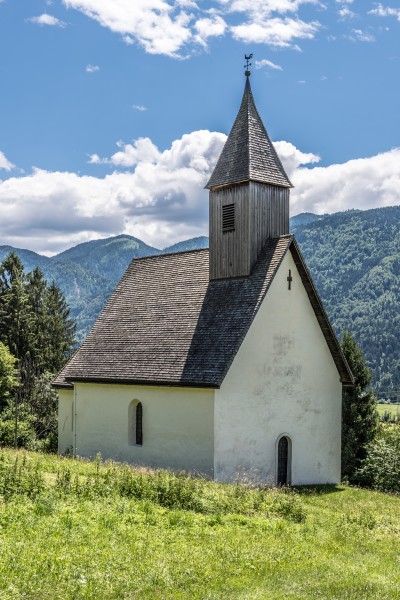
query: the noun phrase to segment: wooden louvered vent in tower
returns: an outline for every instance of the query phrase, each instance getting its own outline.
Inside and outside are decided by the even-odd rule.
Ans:
[[[234,203],[222,206],[222,229],[223,233],[235,230],[235,205]]]

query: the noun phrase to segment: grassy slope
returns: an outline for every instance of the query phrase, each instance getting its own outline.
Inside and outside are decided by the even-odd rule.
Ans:
[[[0,500],[0,598],[10,600],[19,598],[46,599],[150,599],[157,598],[202,599],[361,598],[400,598],[399,556],[400,516],[400,498],[380,493],[344,487],[319,490],[304,490],[293,496],[297,508],[307,515],[302,523],[288,515],[259,510],[245,510],[242,503],[236,512],[211,510],[202,513],[168,508],[152,502],[113,495],[99,498],[87,499],[71,494],[60,496],[52,488],[58,470],[68,468],[81,478],[95,472],[95,464],[29,453],[27,462],[38,464],[50,487],[33,499],[17,494],[6,502]],[[224,496],[234,493],[245,499],[248,490],[204,481],[203,491],[215,500],[214,506],[220,506]],[[271,491],[274,502],[279,502],[282,492]],[[15,452],[6,450],[6,456],[13,460]],[[101,466],[100,475],[107,469]]]

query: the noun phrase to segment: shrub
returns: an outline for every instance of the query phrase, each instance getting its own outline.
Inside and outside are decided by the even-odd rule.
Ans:
[[[19,462],[18,455],[13,463],[7,459],[4,454],[0,454],[0,494],[6,501],[15,495],[25,495],[33,499],[43,492],[44,488],[44,481],[37,467],[33,467],[27,463],[25,458]]]
[[[36,447],[36,436],[32,421],[32,420],[25,412],[21,411],[18,418],[17,437],[15,440],[15,418],[12,409],[5,409],[0,416],[0,446],[7,446],[11,447],[16,445],[20,448],[33,449]]]
[[[376,439],[367,446],[367,453],[366,457],[357,473],[357,477],[361,485],[382,491],[400,493],[400,427],[397,425],[383,425]]]

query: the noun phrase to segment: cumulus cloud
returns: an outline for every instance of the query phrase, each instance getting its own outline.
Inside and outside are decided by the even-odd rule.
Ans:
[[[66,7],[78,10],[112,31],[121,34],[127,43],[139,43],[149,54],[163,54],[176,57],[184,45],[191,39],[192,35],[189,25],[192,16],[184,10],[185,5],[179,4],[175,6],[164,0],[117,0],[111,2],[105,0],[62,0]]]
[[[29,22],[43,26],[43,25],[60,27],[62,28],[66,27],[66,23],[63,21],[53,16],[46,13],[43,13],[42,15],[35,17],[29,18],[28,20]]]
[[[211,37],[223,36],[227,28],[227,24],[221,16],[217,15],[213,15],[212,18],[204,18],[197,20],[194,26],[197,33],[196,40],[204,46],[205,46],[208,38]]]
[[[319,0],[265,0],[261,3],[256,3],[252,0],[211,0],[211,6],[205,8],[192,0],[115,0],[111,2],[104,0],[61,0],[66,7],[80,11],[103,26],[120,35],[126,44],[138,44],[147,52],[153,54],[161,54],[176,58],[186,57],[196,46],[206,48],[209,38],[229,34],[238,40],[248,43],[262,43],[275,47],[298,47],[293,41],[313,38],[321,26],[316,20],[305,21],[298,18],[297,14],[301,6],[308,4],[314,5],[319,8],[324,7]]]
[[[138,105],[134,104],[133,106],[132,104],[132,108],[139,111],[139,112],[143,112],[147,110],[147,109],[148,108],[143,105]]]
[[[353,41],[369,42],[373,42],[375,41],[375,37],[371,34],[360,29],[352,29],[351,33],[347,37]]]
[[[352,10],[351,11],[347,5],[344,6],[338,12],[339,16],[343,19],[350,18],[354,18],[356,15]]]
[[[86,67],[86,72],[90,73],[94,73],[100,71],[100,67],[98,65],[94,65],[88,64]]]
[[[0,169],[3,169],[7,171],[10,171],[16,166],[8,160],[5,155],[1,150],[0,152]]]
[[[54,253],[81,242],[122,233],[131,234],[157,247],[163,247],[184,239],[208,234],[208,195],[204,187],[215,165],[226,138],[224,134],[202,130],[186,134],[172,143],[170,148],[161,152],[149,138],[141,138],[130,144],[119,142],[117,152],[108,159],[93,155],[91,162],[111,165],[114,171],[104,177],[84,176],[68,172],[52,172],[36,169],[28,176],[12,177],[0,182],[0,243],[29,248],[44,253]],[[295,187],[291,193],[291,213],[296,214],[303,212],[330,213],[353,208],[363,209],[400,204],[400,148],[370,157],[324,167],[317,166],[319,158],[316,154],[302,151],[287,141],[277,141],[275,145],[287,173]]]
[[[366,209],[396,205],[400,205],[400,147],[369,158],[354,159],[342,164],[337,164],[325,167],[305,168],[299,167],[292,176],[292,181],[295,187],[291,195],[291,204],[292,214],[308,211],[321,214],[341,211],[353,208],[358,209]]]
[[[256,69],[260,69],[266,67],[266,68],[270,68],[274,70],[282,70],[281,66],[271,61],[266,59],[261,59],[263,60],[257,60],[255,61],[255,65]]]
[[[139,138],[132,144],[126,144],[122,141],[117,142],[117,146],[122,149],[110,157],[112,158],[101,158],[96,154],[91,155],[89,162],[92,164],[110,164],[119,167],[132,167],[136,165],[140,162],[147,163],[152,163],[156,162],[160,155],[159,151],[149,138]]]
[[[292,47],[298,49],[298,46],[293,41],[303,39],[312,39],[320,28],[320,24],[316,21],[306,22],[299,19],[274,17],[264,20],[259,19],[235,26],[231,27],[232,35],[236,40],[247,43],[261,43],[277,47]]]
[[[396,17],[396,19],[400,21],[400,8],[398,8],[386,7],[379,3],[376,8],[369,11],[368,14],[384,17],[388,16],[392,16]]]
[[[20,247],[28,247],[38,252],[53,253],[87,240],[123,233],[129,233],[157,246],[162,247],[186,238],[201,235],[207,232],[208,200],[204,188],[218,157],[226,138],[223,134],[206,131],[196,131],[173,142],[170,148],[161,153],[149,139],[138,140],[132,144],[119,144],[121,150],[108,159],[92,159],[93,163],[105,162],[113,166],[133,165],[132,172],[114,172],[103,178],[79,175],[67,172],[48,172],[36,168],[30,176],[9,178],[0,183],[0,243]]]

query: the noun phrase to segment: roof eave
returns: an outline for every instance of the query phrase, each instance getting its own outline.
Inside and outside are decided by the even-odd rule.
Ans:
[[[214,383],[206,382],[173,381],[157,380],[147,380],[123,378],[99,377],[89,377],[70,376],[66,378],[67,383],[73,386],[74,383],[86,383],[107,384],[130,385],[157,386],[172,387],[198,388],[219,389],[220,385]]]

